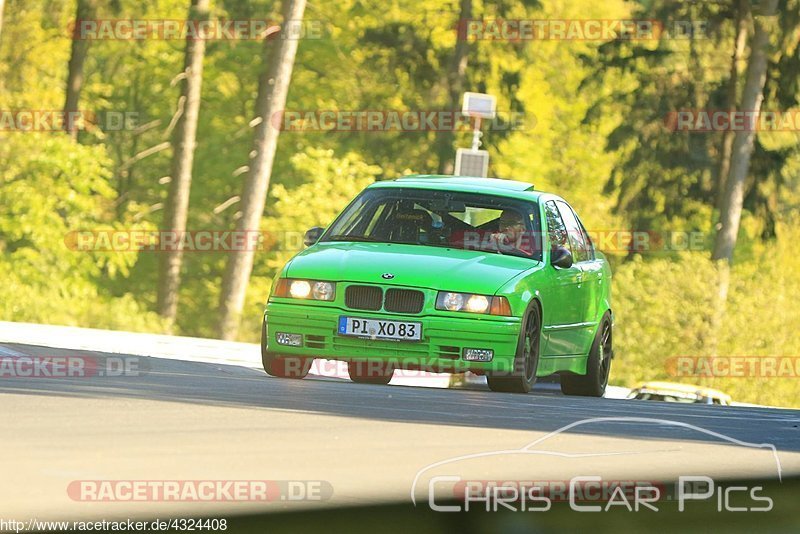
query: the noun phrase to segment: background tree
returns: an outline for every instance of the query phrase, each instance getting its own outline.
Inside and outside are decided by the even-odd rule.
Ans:
[[[735,21],[736,33],[734,39],[733,51],[731,57],[730,71],[725,98],[725,109],[731,112],[735,112],[738,96],[738,84],[740,63],[744,54],[748,31],[748,19],[750,12],[748,0],[738,0],[735,9]],[[734,129],[728,129],[723,134],[722,148],[719,157],[719,169],[717,175],[717,196],[716,203],[717,209],[721,210],[730,168],[730,162],[735,134]]]
[[[165,209],[162,230],[180,235],[186,230],[198,120],[200,106],[203,71],[203,60],[205,52],[205,36],[194,37],[187,35],[185,53],[184,68],[180,76],[181,93],[178,101],[176,113],[178,117],[172,141],[173,151],[170,187]],[[182,246],[163,253],[160,258],[158,297],[158,313],[170,322],[174,321],[177,309],[178,294],[183,254]],[[189,10],[188,20],[198,22],[208,18],[209,0],[192,0]]]
[[[5,0],[0,0],[0,40],[2,37],[2,30],[3,16],[4,6]]]
[[[290,34],[289,26],[303,21],[306,0],[283,0],[282,22],[284,26],[278,34],[265,36],[263,57],[265,68],[260,78],[256,107],[256,117],[260,121],[256,126],[252,154],[242,193],[241,209],[242,214],[237,223],[237,232],[258,232],[264,209],[280,130],[272,121],[275,114],[284,111],[299,40]],[[231,251],[223,278],[220,300],[219,336],[223,339],[233,339],[237,336],[242,308],[244,304],[247,286],[253,266],[254,251],[249,246],[243,249]]]
[[[472,19],[472,0],[460,0],[459,17],[456,26],[457,36],[451,63],[447,71],[446,85],[447,89],[447,101],[446,110],[453,111],[461,109],[461,100],[465,85],[468,62],[469,43],[466,31],[468,22]],[[454,170],[454,159],[455,154],[453,148],[454,135],[453,131],[440,131],[436,138],[436,150],[439,159],[438,170],[439,174],[452,174]]]
[[[752,126],[736,133],[731,156],[730,175],[727,182],[720,215],[721,227],[717,235],[713,255],[714,259],[732,261],[740,224],[745,188],[745,180],[748,174],[756,133],[757,119],[753,119]],[[754,30],[745,83],[740,108],[757,116],[760,111],[764,96],[770,43],[770,37],[778,27],[775,17],[779,0],[766,0],[760,4],[759,12],[753,12]]]
[[[91,40],[81,37],[79,31],[80,21],[93,19],[96,13],[95,0],[77,0],[75,20],[75,31],[72,36],[71,56],[68,65],[68,72],[64,108],[66,118],[78,111],[81,92],[84,81],[84,65]],[[78,123],[68,119],[65,123],[65,130],[73,139],[77,139]]]

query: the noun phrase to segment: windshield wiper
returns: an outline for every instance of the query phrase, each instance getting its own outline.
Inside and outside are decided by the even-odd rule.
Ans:
[[[328,238],[327,240],[332,241],[341,241],[364,242],[376,242],[377,240],[373,238],[367,236],[359,235],[354,235],[338,234]]]
[[[524,252],[514,248],[502,250],[498,249],[495,251],[488,251],[491,252],[495,252],[501,255],[507,255],[529,259],[534,259],[534,257]]]

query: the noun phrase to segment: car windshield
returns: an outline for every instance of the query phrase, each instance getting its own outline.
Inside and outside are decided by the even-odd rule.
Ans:
[[[351,203],[330,227],[321,241],[381,242],[464,249],[524,257],[541,261],[540,231],[535,203],[497,196],[436,190],[397,188],[377,188],[367,190]]]

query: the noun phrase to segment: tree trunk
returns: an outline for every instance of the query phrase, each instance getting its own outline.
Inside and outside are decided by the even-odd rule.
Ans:
[[[738,89],[738,82],[739,74],[738,65],[743,55],[747,37],[748,26],[747,21],[749,10],[749,4],[747,0],[739,0],[737,5],[736,22],[736,34],[730,69],[730,75],[727,89],[725,109],[731,112],[735,112]],[[717,177],[716,206],[719,212],[722,212],[727,182],[730,170],[730,163],[735,133],[732,129],[728,129],[723,134],[722,148],[720,153]]]
[[[71,54],[68,66],[68,72],[64,110],[65,117],[64,128],[73,140],[77,140],[78,123],[73,119],[78,109],[83,82],[83,68],[90,43],[89,39],[79,39],[77,33],[72,37]],[[78,0],[76,12],[76,28],[80,26],[80,21],[94,18],[95,9],[94,0]]]
[[[447,75],[448,95],[448,112],[459,110],[467,69],[469,44],[466,37],[467,22],[472,18],[472,0],[460,0],[460,9],[457,36],[453,60]],[[439,174],[452,174],[454,170],[454,156],[453,145],[455,137],[453,130],[439,131],[436,146],[436,152],[439,158],[438,170]]]
[[[721,227],[717,235],[713,256],[715,260],[724,259],[731,263],[740,223],[744,194],[745,180],[747,176],[755,139],[755,118],[753,124],[743,130],[736,133],[731,157],[730,172],[723,202],[724,209],[720,215]],[[756,118],[763,100],[763,91],[765,83],[770,42],[770,29],[776,26],[775,21],[769,19],[775,15],[778,0],[763,0],[759,14],[754,12],[754,32],[741,106],[741,111],[752,112]]]
[[[260,77],[256,105],[256,114],[260,121],[255,130],[252,156],[244,184],[241,207],[242,215],[237,222],[237,232],[258,231],[265,205],[280,130],[271,121],[274,114],[284,110],[299,39],[280,35],[265,40],[263,51],[263,60],[265,68]],[[228,340],[235,339],[238,333],[240,318],[245,299],[247,285],[252,271],[254,252],[250,247],[230,252],[223,279],[220,298],[218,331],[220,338]],[[284,26],[290,22],[302,20],[307,0],[283,0],[282,17]]]
[[[181,83],[181,94],[178,101],[177,110],[179,117],[174,131],[172,143],[173,149],[171,169],[171,179],[162,226],[163,232],[174,232],[179,237],[186,229],[199,110],[200,106],[205,42],[203,38],[196,39],[187,37],[185,51],[184,66]],[[174,250],[164,251],[159,262],[158,313],[172,324],[176,315],[183,251],[179,246]],[[192,0],[189,10],[189,20],[199,21],[208,18],[209,0]]]
[[[2,30],[3,16],[4,6],[5,0],[0,0],[0,43],[2,39]]]

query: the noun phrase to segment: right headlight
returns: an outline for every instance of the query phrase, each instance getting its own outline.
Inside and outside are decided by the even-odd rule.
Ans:
[[[335,294],[335,283],[333,282],[298,279],[280,278],[277,282],[272,292],[272,296],[279,297],[301,299],[308,299],[326,301],[330,301],[334,300]]]
[[[511,315],[510,305],[506,297],[464,293],[441,291],[437,294],[436,309],[446,311],[509,316]]]

